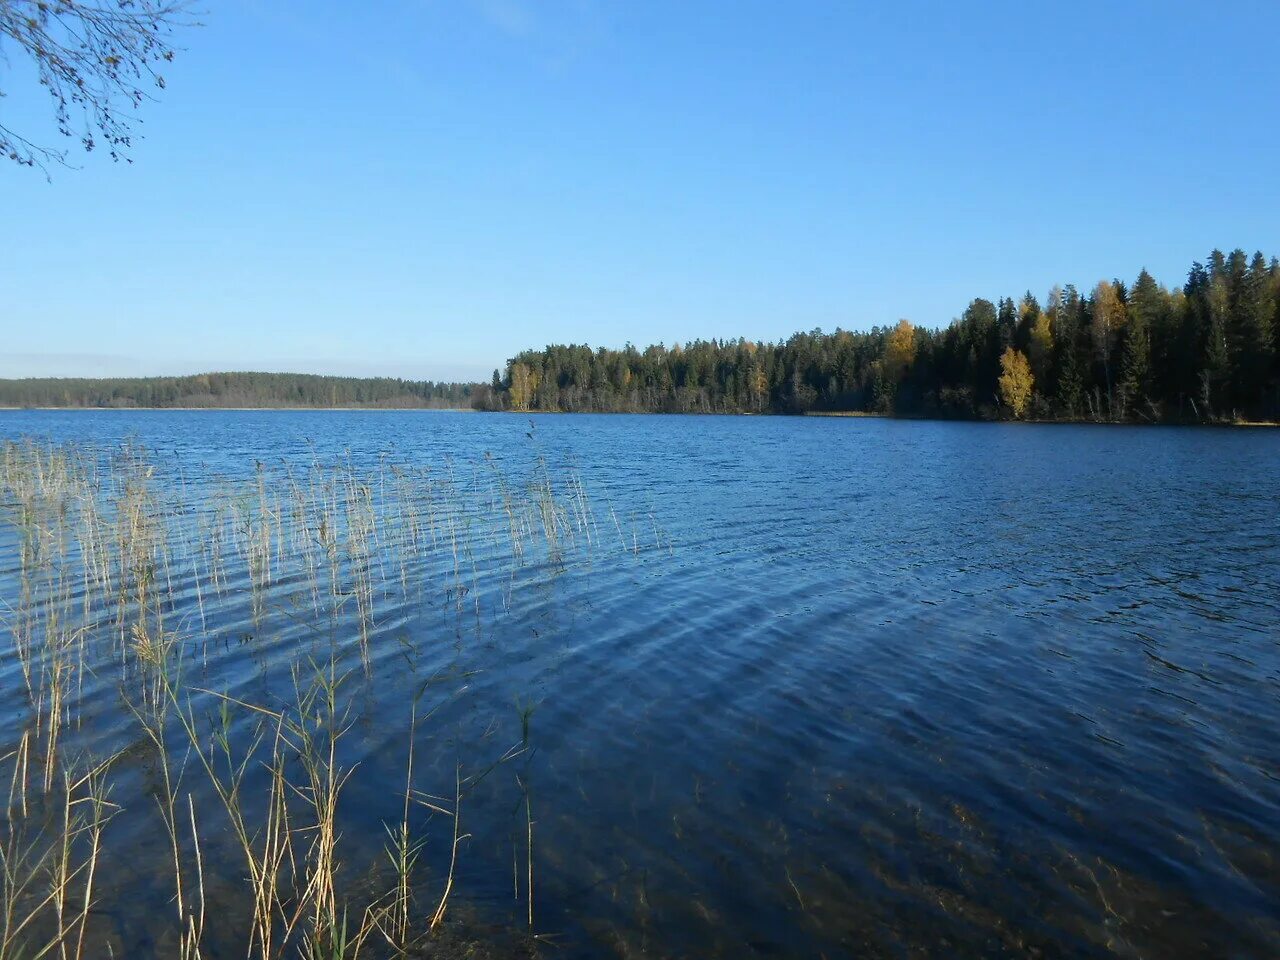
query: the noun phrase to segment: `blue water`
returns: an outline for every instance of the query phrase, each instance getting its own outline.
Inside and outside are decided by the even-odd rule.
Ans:
[[[500,755],[527,718],[529,750],[515,778],[504,771],[472,799],[457,898],[496,923],[526,923],[514,874],[525,870],[525,790],[534,820],[535,931],[553,938],[548,957],[984,956],[1271,957],[1280,952],[1280,431],[904,422],[874,419],[499,415],[410,412],[0,412],[0,439],[28,436],[109,446],[131,437],[152,450],[160,472],[186,477],[251,475],[256,466],[337,457],[478,468],[487,453],[513,470],[541,460],[581,476],[609,550],[523,578],[522,589],[486,606],[482,624],[462,627],[431,606],[386,614],[374,639],[374,658],[396,663],[405,633],[423,641],[422,662],[458,677],[439,720],[453,732],[421,766],[449,794],[459,756]],[[402,762],[382,722],[403,712],[407,679],[368,687],[348,836],[382,844],[376,801]],[[144,922],[124,920],[120,937],[145,953]],[[277,648],[265,639],[224,659],[270,658]],[[433,870],[448,849],[433,845]]]

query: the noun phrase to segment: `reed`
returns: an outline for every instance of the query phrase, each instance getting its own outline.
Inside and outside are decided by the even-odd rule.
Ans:
[[[21,815],[16,815],[12,800],[0,830],[0,960],[38,960],[55,955],[63,960],[81,960],[86,954],[86,931],[94,902],[104,828],[119,809],[111,800],[107,773],[114,756],[74,774],[67,765],[54,791],[45,791],[37,805],[52,814],[44,819],[32,816],[19,771],[26,761],[19,753],[11,753],[0,759],[15,765],[10,796],[20,794]]]
[[[452,797],[445,801],[416,787],[420,739],[440,750],[414,700],[402,738],[406,763],[400,815],[386,826],[385,848],[374,857],[342,840],[344,795],[360,765],[346,758],[345,739],[359,715],[355,690],[374,682],[386,638],[382,617],[397,605],[444,597],[456,616],[481,617],[485,584],[510,592],[525,567],[554,569],[604,546],[584,483],[573,472],[561,479],[540,456],[527,476],[511,476],[490,457],[469,473],[447,459],[426,466],[381,457],[371,469],[357,468],[349,457],[278,468],[259,463],[241,478],[170,476],[136,443],[99,450],[25,440],[0,444],[0,547],[13,546],[14,574],[0,576],[0,667],[12,662],[19,689],[18,722],[0,733],[0,767],[9,780],[8,801],[0,826],[0,960],[96,956],[93,905],[104,874],[109,824],[120,815],[158,817],[173,892],[165,937],[181,960],[201,959],[216,915],[220,934],[239,924],[249,957],[351,960],[376,950],[402,957],[441,929],[457,891],[466,797],[485,777],[529,750],[527,711],[521,742],[471,775],[456,762]],[[234,611],[241,608],[255,633],[282,631],[328,641],[327,651],[301,640],[261,670],[288,670],[287,697],[262,703],[207,685],[210,651],[237,641]],[[112,690],[154,774],[153,803],[116,804],[111,776],[121,747],[106,742],[81,718]],[[243,872],[243,910],[209,888],[209,830],[230,838]],[[428,842],[414,831],[414,811],[447,819],[451,840],[434,858],[442,868],[437,890],[427,898],[420,889]],[[523,780],[527,921],[533,923],[533,816],[527,781]],[[619,541],[629,553],[641,548],[634,521],[629,540],[611,506]]]

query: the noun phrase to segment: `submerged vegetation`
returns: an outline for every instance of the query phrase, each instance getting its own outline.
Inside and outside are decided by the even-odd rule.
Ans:
[[[519,354],[494,376],[493,394],[499,407],[516,410],[735,413],[788,413],[857,411],[954,418],[1033,417],[1039,419],[1150,422],[1280,418],[1280,355],[1275,346],[1280,321],[1280,261],[1237,250],[1228,255],[1214,250],[1206,264],[1194,264],[1183,287],[1167,290],[1143,269],[1133,284],[1104,280],[1084,294],[1073,286],[1055,287],[1043,303],[1029,292],[1020,299],[974,300],[947,329],[925,329],[907,321],[868,332],[799,333],[777,344],[739,340],[594,350],[586,346],[552,346]]]
[[[465,844],[467,799],[478,782],[518,763],[530,750],[527,712],[511,742],[449,761],[449,781],[425,785],[423,773],[453,756],[431,721],[454,682],[441,667],[415,680],[416,662],[459,641],[468,622],[480,626],[487,602],[502,607],[521,584],[592,550],[640,550],[616,511],[601,525],[577,475],[556,479],[540,457],[529,475],[515,480],[490,458],[468,472],[447,463],[429,470],[383,460],[368,471],[316,459],[303,471],[262,466],[238,480],[167,476],[153,457],[133,446],[101,451],[7,441],[0,450],[0,702],[5,704],[0,737],[0,960],[126,956],[141,936],[160,954],[190,960],[204,956],[340,958],[402,956],[444,937]],[[398,782],[376,786],[389,800],[384,850],[367,849],[343,829],[364,753],[347,740],[364,723],[370,689],[407,674],[416,693],[403,700],[401,729],[381,732],[400,761]],[[534,918],[534,808],[525,781],[516,779],[522,800],[515,894],[532,933]],[[441,636],[397,637],[392,629],[411,604],[433,605],[455,626]],[[148,917],[146,933],[121,934],[126,901]],[[111,879],[142,858],[153,876]],[[433,822],[445,823],[438,844],[423,832]],[[253,653],[270,638],[270,655]],[[151,849],[134,846],[150,834]]]

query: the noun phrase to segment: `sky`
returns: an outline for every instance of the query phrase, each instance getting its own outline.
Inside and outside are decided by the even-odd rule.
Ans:
[[[386,0],[372,5],[333,0],[206,0],[199,28],[184,32],[158,101],[144,105],[132,165],[72,153],[77,169],[0,167],[0,376],[152,375],[243,369],[484,380],[520,349],[567,342],[606,346],[740,337],[771,342],[810,328],[861,330],[905,319],[945,327],[973,297],[1044,295],[1052,285],[1134,277],[1143,266],[1171,286],[1214,247],[1280,254],[1279,2],[882,3],[756,0]],[[14,50],[0,64],[0,123],[51,142],[49,101]]]

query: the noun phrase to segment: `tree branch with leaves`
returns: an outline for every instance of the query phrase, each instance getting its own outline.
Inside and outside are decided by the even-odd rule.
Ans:
[[[176,55],[171,39],[177,28],[196,25],[186,0],[0,0],[0,60],[7,63],[13,51],[33,58],[38,81],[52,99],[57,129],[62,136],[77,139],[86,152],[103,147],[114,160],[127,160],[138,120],[134,112],[166,84],[162,70]],[[49,164],[67,164],[67,151],[33,140],[9,127],[0,118],[0,154],[21,165],[46,169]],[[10,92],[0,87],[0,104]]]

